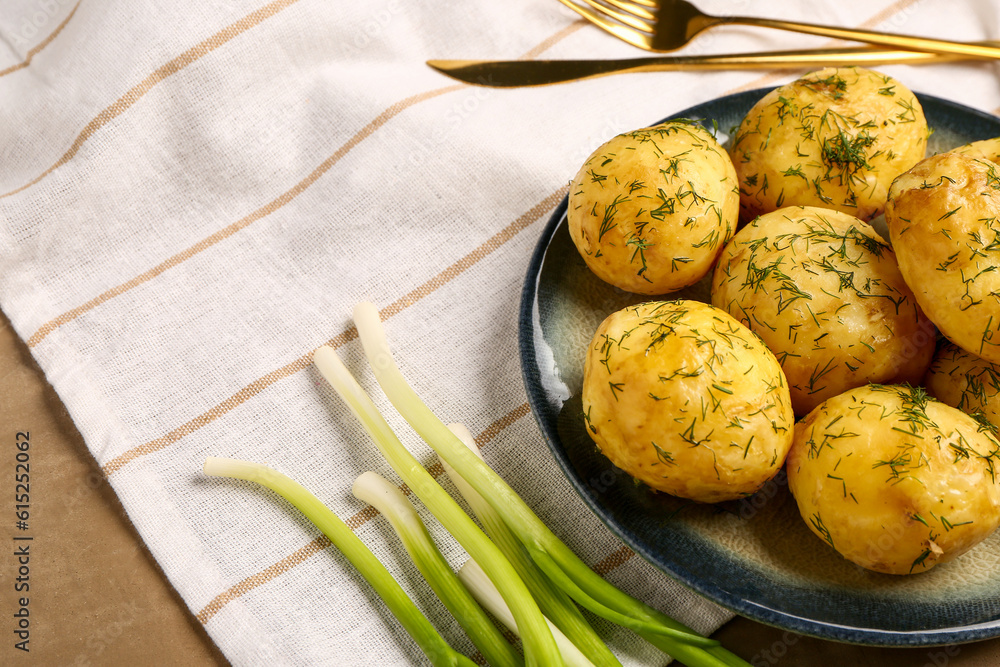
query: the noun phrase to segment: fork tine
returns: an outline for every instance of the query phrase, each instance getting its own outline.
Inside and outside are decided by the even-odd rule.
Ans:
[[[649,35],[632,29],[608,19],[603,13],[599,14],[588,7],[580,5],[570,0],[558,0],[563,4],[607,32],[632,45],[645,50],[651,50],[651,39]]]
[[[650,25],[631,14],[628,14],[608,6],[597,0],[582,0],[587,4],[599,12],[601,12],[619,22],[640,31],[648,33],[652,32]]]
[[[658,9],[660,0],[631,0],[634,4],[641,5],[647,7],[651,9]]]
[[[611,5],[646,20],[655,21],[657,15],[647,9],[648,5],[639,4],[634,0],[603,0],[604,3]]]

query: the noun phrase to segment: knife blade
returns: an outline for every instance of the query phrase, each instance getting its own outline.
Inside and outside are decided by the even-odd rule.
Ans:
[[[758,69],[789,69],[882,64],[935,64],[976,58],[972,56],[928,53],[924,52],[864,47],[848,47],[812,50],[797,50],[742,54],[728,54],[701,56],[668,56],[610,60],[524,60],[502,61],[476,60],[428,60],[427,65],[451,78],[471,84],[489,87],[513,87],[546,85],[623,73],[693,70]],[[1000,42],[976,42],[980,44],[1000,45]]]

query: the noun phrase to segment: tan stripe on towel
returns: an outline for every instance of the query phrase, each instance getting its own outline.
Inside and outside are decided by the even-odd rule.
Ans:
[[[631,559],[636,554],[629,547],[623,546],[594,565],[591,570],[603,577],[613,570]]]
[[[171,257],[145,272],[52,319],[44,324],[27,339],[28,347],[34,347],[54,330],[106,302],[152,279],[260,219],[274,212],[299,195],[359,143],[370,136],[389,120],[411,106],[434,97],[466,87],[464,82],[414,95],[393,104],[353,136],[329,158],[304,179],[274,200],[241,219]],[[586,23],[577,21],[554,34],[526,53],[523,58],[534,57],[573,33]]]
[[[325,536],[320,536],[268,568],[246,578],[215,597],[200,611],[196,614],[196,618],[204,625],[230,602],[260,586],[269,582],[331,545],[330,540]],[[481,449],[505,429],[530,412],[526,402],[495,421],[475,439],[477,444]],[[593,571],[603,577],[632,558],[635,554],[629,547],[623,546],[592,566]],[[371,505],[344,521],[353,532],[357,530],[379,514]],[[444,471],[438,462],[426,468],[436,480]],[[402,484],[401,489],[409,495],[409,490]]]
[[[274,0],[274,1],[236,21],[170,61],[156,70],[101,112],[87,124],[61,158],[35,178],[24,185],[0,196],[1,199],[20,192],[37,183],[74,157],[86,141],[101,128],[133,105],[160,82],[185,68],[189,65],[289,6],[295,3],[299,0]]]
[[[590,23],[582,18],[572,23],[543,41],[520,57],[519,60],[530,60],[535,58],[539,55],[567,37]]]
[[[459,84],[416,94],[392,105],[359,131],[307,176],[273,200],[241,219],[219,230],[152,268],[47,322],[27,339],[28,347],[34,347],[53,331],[105,302],[141,285],[236,233],[253,223],[275,212],[300,195],[358,144],[395,116],[407,108],[422,101],[462,88],[466,84]]]
[[[146,454],[161,450],[204,426],[255,396],[272,384],[305,368],[311,363],[312,351],[289,364],[272,372],[249,385],[213,408],[175,429],[162,437],[129,450],[101,466],[106,475],[112,474],[131,461]],[[461,260],[381,311],[383,319],[394,315],[449,281],[514,236],[518,232],[537,218],[532,218],[529,222],[521,223],[524,218],[534,213],[540,215],[553,207],[560,197],[561,190],[549,197],[523,216]],[[330,346],[339,347],[356,337],[356,331],[352,328],[343,332],[329,342]],[[893,6],[903,7],[917,0],[901,0]],[[37,332],[29,340],[29,346],[38,334]],[[570,33],[564,28],[563,37]]]
[[[243,580],[212,599],[196,616],[201,623],[205,623],[228,603],[259,586],[270,581],[331,545],[330,541],[324,534],[293,553],[265,569]],[[530,412],[526,402],[495,421],[474,440],[481,450],[505,429]],[[354,532],[379,514],[375,508],[369,505],[346,520],[345,524]],[[436,479],[445,472],[440,462],[436,461],[426,469]],[[404,483],[399,488],[408,496],[412,493]]]
[[[109,476],[137,458],[163,449],[212,422],[260,393],[271,385],[308,367],[313,357],[311,352],[263,376],[212,408],[161,437],[133,448],[105,463],[102,467],[104,474]],[[471,252],[404,296],[382,309],[380,315],[382,319],[387,319],[400,312],[437,290],[489,255],[552,209],[565,194],[564,187],[544,199]],[[357,331],[352,326],[325,343],[336,349],[357,337]]]
[[[898,0],[891,4],[862,23],[857,27],[864,28],[873,28],[888,19],[892,16],[921,1],[922,0]]]
[[[331,544],[327,537],[321,536],[274,565],[240,582],[215,598],[197,614],[198,620],[204,624],[220,611],[226,604],[259,586],[272,580]],[[491,424],[476,440],[480,447],[529,412],[528,404],[524,404]],[[629,547],[623,546],[594,565],[592,569],[602,577],[630,560],[635,554]],[[356,530],[377,515],[377,511],[369,506],[346,521],[351,530]],[[893,11],[886,10],[869,22],[877,23],[884,19],[881,14],[889,15],[917,0],[902,0],[893,5]],[[436,479],[443,471],[438,462],[427,468]],[[398,304],[396,313],[410,305],[405,297],[392,305]],[[433,279],[410,294],[420,294],[421,289],[433,283]],[[357,336],[355,330],[351,336],[349,331],[342,334],[349,340]],[[763,77],[756,83],[760,84],[769,77]],[[431,292],[437,287],[432,287],[427,293]],[[418,298],[427,295],[422,293]]]
[[[36,55],[52,42],[60,33],[77,11],[80,3],[78,2],[66,17],[55,29],[52,33],[34,47],[27,52],[23,61],[0,71],[0,77],[4,76],[29,66],[34,56]]]

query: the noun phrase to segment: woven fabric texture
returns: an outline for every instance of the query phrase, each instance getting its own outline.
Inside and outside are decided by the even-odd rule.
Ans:
[[[265,462],[300,481],[350,523],[455,647],[471,656],[475,650],[420,578],[383,520],[350,494],[352,480],[367,469],[399,481],[310,362],[315,348],[334,345],[419,460],[430,466],[437,460],[388,405],[367,369],[349,316],[356,301],[376,303],[404,373],[443,420],[464,423],[476,436],[486,459],[587,563],[616,585],[706,633],[732,616],[678,584],[632,553],[585,507],[550,455],[528,406],[519,366],[516,317],[528,260],[542,229],[586,155],[609,137],[725,94],[789,81],[795,72],[737,71],[624,75],[543,88],[495,89],[457,84],[426,67],[427,58],[616,58],[640,54],[582,21],[555,0],[454,1],[234,0],[207,3],[126,0],[8,0],[0,12],[0,305],[47,375],[164,573],[228,659],[237,665],[423,665],[424,657],[363,580],[310,524],[277,496],[254,485],[203,476],[206,455]],[[976,0],[699,1],[707,12],[753,14],[967,40],[1000,38],[1000,8]],[[996,67],[991,64],[880,67],[912,88],[989,112],[1000,107]],[[826,46],[827,39],[733,26],[705,33],[680,53],[689,54]],[[667,660],[628,633],[599,623],[598,628],[626,665],[661,665]],[[420,511],[452,566],[462,563],[465,553],[420,506]]]

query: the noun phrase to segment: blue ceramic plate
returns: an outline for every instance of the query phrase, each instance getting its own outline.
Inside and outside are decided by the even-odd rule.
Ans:
[[[530,264],[522,298],[519,333],[523,373],[530,405],[555,458],[586,503],[634,551],[670,575],[706,597],[748,618],[801,633],[845,642],[891,646],[914,646],[966,642],[1000,635],[1000,533],[955,561],[920,574],[900,577],[869,572],[851,564],[811,533],[800,517],[781,475],[751,498],[712,506],[694,504],[640,487],[599,453],[585,431],[580,396],[584,355],[592,333],[609,313],[644,299],[605,284],[589,272],[573,245],[566,226],[564,200],[543,232]],[[1000,119],[938,98],[918,94],[933,133],[929,152],[938,152],[971,141],[1000,136]],[[722,142],[727,138],[722,131],[735,127],[766,89],[722,97],[670,116],[703,119],[707,127],[717,122]],[[670,297],[709,300],[707,280]]]

